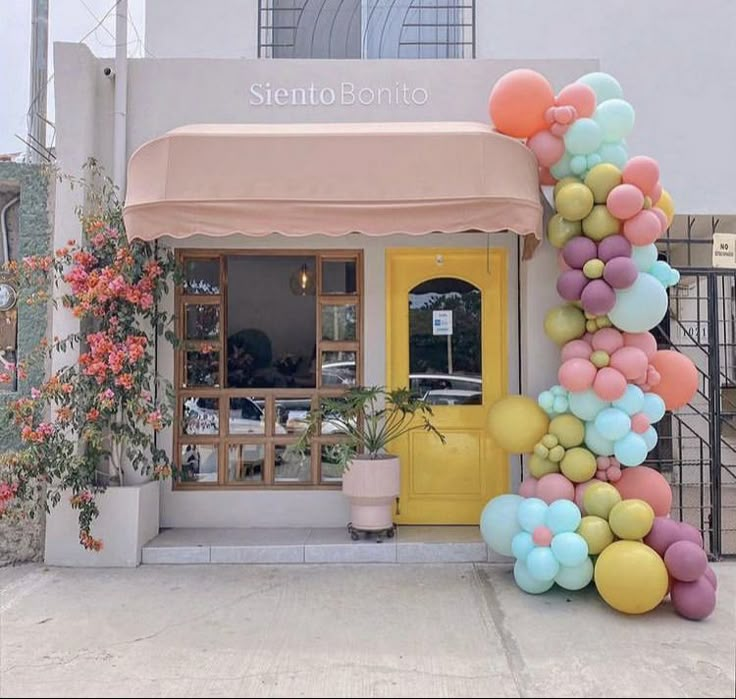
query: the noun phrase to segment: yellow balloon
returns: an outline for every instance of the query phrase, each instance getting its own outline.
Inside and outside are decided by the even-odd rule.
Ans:
[[[608,546],[614,541],[614,535],[607,521],[599,516],[588,515],[582,518],[577,530],[577,533],[584,538],[588,545],[590,555],[598,555]]]
[[[557,438],[559,444],[567,449],[578,446],[584,442],[585,425],[579,418],[571,414],[563,414],[552,419],[549,426],[549,432]]]
[[[539,478],[550,473],[559,473],[559,464],[544,458],[542,458],[536,454],[532,454],[528,465],[530,474],[535,478]]]
[[[580,221],[569,221],[565,219],[559,214],[554,214],[549,220],[547,227],[547,236],[550,243],[553,247],[562,248],[569,240],[582,234],[582,225]]]
[[[582,310],[571,304],[566,304],[551,309],[547,312],[544,322],[544,326],[545,332],[549,338],[559,345],[563,345],[571,340],[580,338],[586,333],[586,322],[584,314]]]
[[[611,190],[622,182],[622,173],[615,165],[608,163],[600,163],[592,168],[585,178],[584,182],[591,190],[593,194],[595,203],[604,205]]]
[[[618,538],[628,540],[639,540],[644,538],[651,530],[654,520],[655,514],[652,508],[646,501],[638,499],[626,499],[615,505],[610,511],[608,520],[611,528]]]
[[[549,417],[539,406],[536,401],[524,396],[513,395],[503,398],[496,402],[490,407],[488,419],[489,430],[492,437],[498,445],[507,452],[516,453],[530,452],[548,431]]]
[[[597,242],[620,231],[620,221],[610,214],[605,204],[596,204],[590,213],[582,222],[582,229],[586,236]]]
[[[622,500],[621,496],[617,489],[611,484],[604,482],[590,484],[586,489],[583,498],[583,504],[585,513],[589,515],[595,515],[607,519],[612,508]]]
[[[654,206],[659,208],[664,212],[667,217],[668,222],[668,226],[671,226],[674,218],[675,212],[674,202],[671,196],[667,190],[663,190],[660,199],[656,202]]]
[[[666,567],[662,559],[654,550],[640,542],[628,541],[617,541],[605,548],[600,554],[595,565],[594,578],[597,589],[605,601],[616,610],[629,614],[641,614],[650,611],[660,604],[667,593],[669,581]]]
[[[561,463],[561,468],[562,474],[575,483],[582,483],[591,479],[595,475],[597,468],[596,458],[588,449],[581,447],[574,447],[576,448],[568,449]]]
[[[572,176],[568,176],[561,179],[555,184],[553,194],[553,198],[556,198],[561,188],[568,184],[573,183],[578,183],[581,181],[576,177]]]
[[[562,217],[571,221],[578,221],[583,219],[589,215],[594,205],[594,201],[593,194],[589,188],[580,182],[573,182],[561,187],[555,197],[555,207],[557,211]]]

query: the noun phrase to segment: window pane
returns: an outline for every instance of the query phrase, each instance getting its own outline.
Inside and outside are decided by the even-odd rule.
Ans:
[[[321,327],[323,340],[334,341],[352,341],[356,339],[356,323],[357,313],[355,305],[323,305],[322,310]]]
[[[275,403],[275,416],[274,435],[290,434],[297,435],[305,431],[307,427],[306,421],[311,410],[312,401],[310,396],[301,397],[276,398]]]
[[[257,482],[262,481],[265,468],[265,445],[259,444],[243,444],[230,446],[228,452],[228,480],[231,482]]]
[[[219,433],[219,398],[188,397],[184,399],[182,416],[183,433],[189,435],[210,435]]]
[[[342,480],[343,466],[343,455],[345,450],[345,446],[340,444],[323,444],[321,447],[321,481],[327,483],[340,483]]]
[[[311,457],[309,449],[303,454],[293,451],[284,445],[275,445],[275,481],[280,482],[307,482],[311,481]]]
[[[232,387],[297,388],[315,388],[316,318],[316,298],[314,294],[315,258],[292,256],[231,256],[227,258],[228,270],[228,297],[227,386]]]
[[[229,428],[230,434],[256,434],[261,435],[265,434],[265,404],[264,399],[260,398],[244,397],[235,397],[230,399],[229,422]]]
[[[219,283],[220,273],[220,265],[218,259],[192,259],[185,262],[185,276],[184,289],[186,294],[207,294],[212,295],[220,293]]]
[[[14,308],[0,313],[0,374],[6,374],[10,381],[0,383],[0,392],[17,391],[17,372],[16,368],[17,356],[17,308]]]
[[[186,444],[181,446],[181,482],[217,482],[218,478],[218,465],[217,448],[209,445],[202,445]]]
[[[437,405],[472,405],[482,403],[481,293],[479,289],[462,280],[450,278],[438,278],[424,282],[413,289],[409,295],[410,351],[410,388],[418,395],[424,397],[431,403]]]
[[[355,294],[357,290],[356,260],[324,260],[322,264],[322,294]]]
[[[186,339],[199,340],[217,339],[219,335],[219,305],[215,304],[201,305],[192,305],[188,304],[185,306],[186,328]]]
[[[335,387],[356,385],[356,352],[352,351],[323,351],[321,354],[321,370],[322,386],[329,387]]]
[[[215,351],[210,352],[192,351],[185,352],[185,376],[184,380],[186,386],[217,386],[219,379],[219,352]]]

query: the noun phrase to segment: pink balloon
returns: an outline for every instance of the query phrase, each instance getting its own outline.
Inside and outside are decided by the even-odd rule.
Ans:
[[[626,220],[633,217],[642,210],[644,203],[644,196],[641,189],[631,184],[621,184],[612,189],[607,198],[606,204],[609,211],[613,216],[621,220]]]
[[[536,496],[549,504],[559,499],[574,500],[575,490],[573,483],[560,473],[551,473],[543,476],[539,480],[537,486],[537,492]]]
[[[548,130],[543,130],[536,133],[528,139],[527,145],[534,153],[537,158],[539,165],[549,168],[557,162],[564,156],[565,150],[565,146],[562,139],[554,135]]]
[[[639,188],[645,195],[649,195],[654,192],[660,176],[658,162],[652,158],[647,156],[637,156],[630,159],[625,166],[622,172],[622,178],[624,183],[633,185]]]
[[[704,574],[704,578],[713,586],[714,590],[717,590],[717,577],[711,566],[707,566],[706,570]]]
[[[701,548],[703,548],[703,540],[701,532],[692,525],[685,522],[678,523],[680,535],[678,539],[690,541],[696,544]]]
[[[615,257],[607,262],[604,269],[604,279],[613,289],[626,289],[633,285],[638,276],[638,270],[631,257]]]
[[[716,591],[704,575],[696,580],[691,582],[674,582],[671,589],[671,599],[676,612],[687,619],[696,620],[701,620],[709,616],[714,611],[716,604]]]
[[[578,483],[575,487],[574,501],[582,513],[585,514],[583,499],[586,489],[592,484],[598,482],[598,480],[594,478],[582,483]]]
[[[568,301],[575,301],[579,300],[589,281],[582,271],[578,269],[572,269],[562,273],[557,280],[556,289],[561,298]]]
[[[650,421],[646,414],[641,412],[632,416],[631,421],[631,426],[632,430],[638,434],[642,434],[647,431],[650,426]]]
[[[590,344],[589,344],[583,340],[573,340],[568,342],[562,347],[561,356],[562,361],[565,362],[570,359],[577,358],[588,360],[592,352]]]
[[[653,190],[649,194],[651,200],[653,204],[657,203],[661,197],[663,190],[662,184],[658,181]]]
[[[645,353],[637,348],[633,347],[623,347],[611,355],[610,362],[611,367],[621,372],[625,378],[631,380],[641,376],[645,375],[648,365],[648,361]]]
[[[534,543],[538,546],[550,546],[553,538],[553,532],[547,527],[542,525],[536,527],[532,535]]]
[[[644,539],[644,543],[656,551],[660,556],[664,556],[667,549],[674,543],[680,539],[680,534],[679,523],[676,521],[664,516],[657,516],[654,520],[652,528]]]
[[[558,373],[558,379],[560,384],[569,391],[578,392],[589,389],[593,384],[597,371],[596,367],[589,360],[578,358],[573,358],[563,363],[560,367]]]
[[[583,308],[588,313],[594,315],[605,315],[611,311],[615,305],[616,301],[616,296],[614,291],[608,283],[601,279],[596,279],[589,282],[582,291],[580,298]]]
[[[613,328],[605,328],[597,331],[593,334],[592,345],[593,349],[607,352],[610,355],[624,346],[624,342],[622,334],[617,330]]]
[[[521,483],[519,489],[518,494],[523,497],[528,498],[532,497],[536,497],[536,493],[538,480],[531,476],[527,475]]]
[[[623,396],[626,390],[627,383],[625,377],[617,370],[610,367],[604,367],[598,371],[593,384],[593,388],[597,396],[605,401],[613,401],[617,400]]]
[[[613,483],[618,482],[621,478],[623,473],[621,468],[617,466],[611,466],[607,471],[608,480]]]
[[[661,209],[657,207],[653,207],[649,210],[657,216],[660,222],[661,230],[662,232],[666,231],[669,226],[669,222],[666,213]]]
[[[640,333],[623,333],[623,345],[630,347],[635,347],[643,351],[648,358],[652,357],[657,351],[657,343],[655,337],[649,332],[644,332]]]
[[[581,83],[573,83],[563,88],[557,96],[556,101],[556,105],[569,105],[574,107],[577,113],[578,118],[587,117],[591,117],[595,111],[596,105],[596,95],[592,88],[585,84]]]
[[[550,131],[554,136],[562,138],[567,131],[569,127],[567,125],[560,123],[553,123],[549,128]]]
[[[633,245],[640,246],[648,245],[655,242],[662,233],[662,229],[659,217],[651,210],[642,210],[624,223],[623,230],[623,234]]]
[[[664,561],[671,576],[679,581],[692,582],[703,576],[708,566],[707,555],[703,549],[690,541],[677,541],[668,547],[664,557]]]

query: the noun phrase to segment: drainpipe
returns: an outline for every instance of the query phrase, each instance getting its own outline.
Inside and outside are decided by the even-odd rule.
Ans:
[[[32,5],[31,49],[30,66],[30,102],[28,112],[28,131],[27,154],[28,161],[35,164],[44,163],[46,150],[47,85],[48,81],[48,0],[33,0]]]
[[[124,196],[126,173],[126,148],[127,88],[128,84],[127,75],[128,64],[127,49],[128,0],[118,0],[116,11],[115,47],[115,79],[114,102],[114,115],[113,172],[113,182],[119,189],[119,195],[122,200]]]
[[[3,264],[10,262],[9,253],[9,237],[7,223],[7,213],[12,206],[20,201],[20,196],[18,195],[9,201],[2,209],[0,213],[0,223],[2,235]]]

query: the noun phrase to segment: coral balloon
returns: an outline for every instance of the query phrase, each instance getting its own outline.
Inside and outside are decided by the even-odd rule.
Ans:
[[[672,585],[671,594],[671,599],[676,612],[687,619],[696,620],[701,620],[712,614],[716,605],[716,596],[715,589],[704,575],[692,582],[676,582]]]
[[[690,358],[683,354],[672,350],[660,350],[649,361],[659,374],[661,380],[650,390],[662,398],[668,411],[683,407],[692,400],[698,389],[698,375],[696,367]]]
[[[664,231],[659,218],[652,209],[640,211],[635,215],[624,223],[623,230],[623,234],[634,246],[644,246],[654,243]]]
[[[630,184],[621,184],[612,189],[607,198],[606,203],[608,209],[612,215],[619,219],[623,220],[630,219],[642,210],[644,203],[644,195],[639,188]]]
[[[631,381],[635,380],[645,375],[648,367],[648,360],[646,354],[640,349],[633,347],[622,347],[611,356],[610,366],[620,372],[627,379]]]
[[[624,471],[620,480],[614,484],[623,499],[630,499],[635,498],[643,500],[651,506],[655,514],[659,517],[669,515],[672,503],[672,493],[671,486],[663,476],[654,469],[644,466],[629,468]]]
[[[645,195],[649,195],[655,190],[660,178],[659,167],[657,162],[653,158],[646,156],[635,156],[629,160],[623,169],[622,174],[623,182],[634,185],[640,189]]]
[[[651,358],[657,351],[657,342],[654,336],[649,332],[644,332],[640,333],[623,333],[624,346],[635,347],[643,351],[648,358]]]
[[[497,81],[491,92],[489,100],[489,112],[492,123],[499,132],[518,138],[528,138],[537,132],[547,128],[545,113],[555,102],[554,93],[547,79],[536,71],[525,69],[517,69],[506,74]]]
[[[596,95],[592,88],[582,83],[573,83],[563,88],[557,96],[556,103],[561,106],[566,105],[574,107],[578,118],[585,117],[590,117],[594,113],[596,105]]]
[[[536,401],[524,396],[507,396],[494,403],[490,408],[488,418],[489,431],[492,437],[499,446],[507,452],[520,453],[531,451],[547,431],[549,423],[549,417],[539,406]]]
[[[708,565],[707,555],[703,549],[690,541],[677,541],[667,548],[664,558],[665,564],[670,575],[678,581],[692,582],[704,575]]]
[[[614,401],[622,397],[626,390],[627,383],[625,377],[617,370],[609,367],[605,367],[598,371],[593,384],[593,389],[598,397],[605,401]]]
[[[616,610],[629,614],[642,614],[650,611],[660,604],[668,591],[669,579],[664,562],[654,550],[639,542],[631,541],[617,541],[604,549],[596,561],[594,578],[597,589],[605,601]]]
[[[549,504],[557,500],[574,500],[575,490],[573,483],[560,473],[553,473],[544,476],[538,480],[536,497],[537,497]]]

